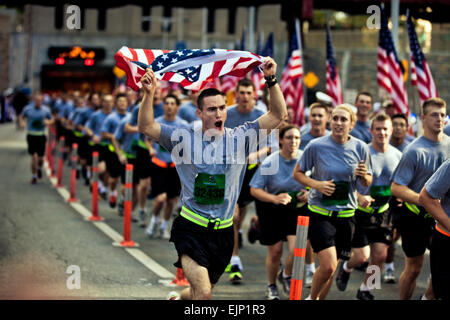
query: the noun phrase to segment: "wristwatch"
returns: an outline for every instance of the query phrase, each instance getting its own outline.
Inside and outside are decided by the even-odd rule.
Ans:
[[[277,83],[277,80],[275,75],[270,75],[272,76],[266,76],[268,77],[265,76],[264,78],[266,82],[266,86],[269,88],[273,86]]]

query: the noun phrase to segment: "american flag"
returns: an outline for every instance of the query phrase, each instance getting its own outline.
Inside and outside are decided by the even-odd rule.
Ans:
[[[282,77],[280,85],[287,105],[292,105],[294,112],[293,124],[302,125],[304,121],[304,107],[303,84],[303,75],[302,56],[299,21],[296,19],[296,31],[293,35],[290,44],[288,63],[282,73]]]
[[[268,37],[264,46],[265,47],[262,46],[263,38],[263,34],[261,34],[258,45],[257,54],[258,54],[265,57],[268,56],[273,57],[273,33],[270,33]],[[263,73],[259,67],[255,67],[257,68],[254,68],[251,74],[251,78],[255,85],[256,90],[262,90],[265,86],[264,74]]]
[[[407,25],[409,40],[410,49],[411,53],[410,55],[411,63],[411,81],[412,85],[417,86],[418,91],[421,104],[426,100],[433,97],[438,97],[437,90],[429,67],[427,63],[424,55],[419,44],[412,19],[408,9],[407,16]]]
[[[222,82],[222,91],[226,93],[230,92],[234,92],[235,89],[238,82],[243,76],[238,77],[236,76],[230,75],[226,75],[221,78]],[[236,40],[235,45],[235,50],[245,51],[246,49],[246,27],[244,27],[241,38],[241,40]]]
[[[115,55],[116,65],[127,73],[127,85],[134,90],[138,90],[141,86],[140,79],[145,73],[146,68],[151,67],[155,73],[156,77],[160,80],[178,83],[186,89],[199,90],[203,88],[207,83],[218,77],[225,75],[232,75],[237,77],[241,77],[258,65],[263,64],[263,58],[253,53],[244,51],[217,49],[209,49],[203,50],[199,49],[167,50],[133,49],[123,46]]]
[[[388,20],[383,6],[381,9],[381,26],[379,34],[378,60],[377,69],[377,82],[382,87],[391,95],[394,106],[397,112],[409,115],[408,99],[404,81],[403,80],[403,67],[399,60],[395,49],[390,31],[388,28]]]
[[[332,102],[333,106],[335,106],[343,103],[343,96],[340,78],[339,75],[338,70],[334,56],[334,53],[329,27],[327,24],[326,35],[326,93],[332,98]]]

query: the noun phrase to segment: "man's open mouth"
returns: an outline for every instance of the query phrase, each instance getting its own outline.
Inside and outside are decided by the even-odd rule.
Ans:
[[[222,127],[223,121],[216,121],[215,123],[215,127],[220,130]]]

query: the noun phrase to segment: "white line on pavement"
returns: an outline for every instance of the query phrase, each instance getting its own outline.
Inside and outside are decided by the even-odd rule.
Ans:
[[[136,248],[125,248],[125,250],[133,257],[140,262],[147,268],[161,278],[165,279],[169,278],[171,279],[175,278],[175,275],[159,264],[141,250]],[[106,235],[114,241],[114,243],[120,243],[123,239],[122,235],[121,235],[104,222],[96,221],[92,223]],[[76,202],[71,202],[70,204],[77,212],[83,216],[85,220],[88,220],[91,215],[91,211],[90,211],[80,203]],[[66,203],[70,196],[70,194],[65,187],[60,187],[56,189],[63,199]],[[51,173],[49,166],[47,161],[45,161],[45,171],[52,185],[56,187],[57,179],[50,177]]]

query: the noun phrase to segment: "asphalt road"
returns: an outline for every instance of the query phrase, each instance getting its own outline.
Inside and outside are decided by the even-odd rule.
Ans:
[[[124,219],[117,214],[117,209],[110,209],[106,201],[99,202],[99,213],[105,220],[100,223],[87,222],[79,211],[90,214],[91,194],[81,179],[77,183],[76,195],[79,201],[75,208],[62,197],[68,195],[55,187],[47,175],[36,185],[30,185],[30,158],[26,152],[25,132],[16,130],[13,124],[0,125],[0,299],[152,299],[161,300],[166,298],[168,292],[182,288],[169,285],[177,271],[173,264],[176,259],[175,247],[168,240],[147,238],[143,229],[133,222],[131,238],[140,246],[130,249],[113,246],[113,240],[122,237]],[[244,236],[244,246],[239,253],[244,265],[242,285],[233,285],[228,280],[228,274],[224,274],[214,290],[213,300],[265,300],[265,290],[267,283],[264,264],[267,249],[258,243],[250,245]],[[329,300],[354,300],[364,273],[354,270],[345,293],[338,291],[334,282],[328,296]],[[380,290],[372,290],[376,300],[398,300],[398,284],[382,284]],[[427,255],[413,298],[417,300],[426,289],[430,270]],[[399,277],[404,261],[402,249],[398,246],[395,259],[395,275]],[[70,167],[65,165],[63,183],[68,191]],[[249,219],[254,213],[254,208],[251,204],[244,227],[246,232]],[[303,287],[303,300],[309,293],[309,289]],[[151,212],[151,200],[147,206]],[[282,300],[289,299],[283,295]]]

